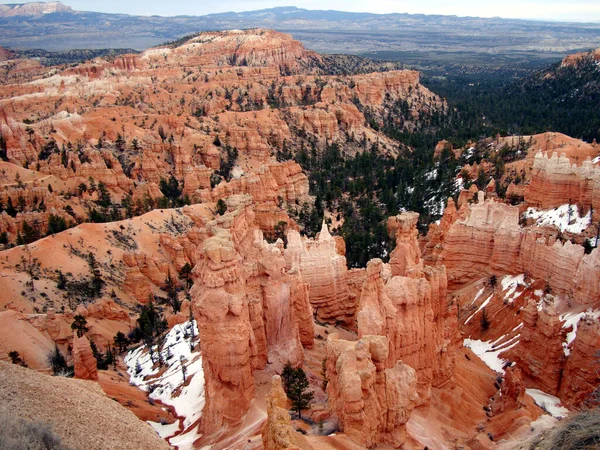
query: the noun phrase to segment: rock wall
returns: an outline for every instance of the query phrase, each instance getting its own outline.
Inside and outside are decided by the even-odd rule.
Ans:
[[[531,182],[525,189],[524,193],[525,201],[530,205],[542,209],[548,209],[568,203],[580,205],[585,212],[592,207],[596,211],[600,205],[600,167],[594,165],[589,158],[580,165],[572,164],[569,158],[564,153],[559,156],[555,151],[550,158],[538,151],[534,161]]]
[[[379,444],[386,444],[396,448],[402,448],[406,440],[406,424],[417,400],[415,370],[399,361],[392,368],[387,368],[388,352],[388,344],[386,336],[364,336],[357,343],[338,339],[336,335],[330,335],[326,345],[329,404],[340,420],[340,427],[353,441],[367,448],[371,448]]]
[[[519,226],[519,208],[490,200],[484,201],[480,191],[478,204],[464,204],[457,213],[453,208],[445,214],[439,227],[435,226],[431,227],[429,241],[426,245],[426,262],[446,265],[449,285],[453,290],[480,278],[502,273],[515,275],[526,271],[533,279],[546,281],[555,293],[566,295],[573,301],[582,304],[592,304],[600,298],[600,252],[596,251],[586,255],[582,246],[566,241],[564,244],[553,235],[535,228],[524,229]]]
[[[570,406],[576,407],[582,404],[586,406],[593,405],[592,394],[600,385],[600,322],[592,317],[585,317],[578,322],[576,337],[571,346],[569,355],[564,366],[559,394],[561,400]]]
[[[288,246],[285,252],[287,267],[292,271],[296,270],[301,274],[303,279],[310,287],[309,294],[310,302],[317,318],[323,321],[337,321],[349,324],[354,319],[356,304],[350,300],[348,282],[348,271],[346,263],[346,258],[338,253],[336,247],[336,241],[328,231],[327,225],[323,223],[322,230],[316,240],[301,238],[298,232],[292,230],[288,232]]]
[[[382,335],[388,338],[389,347],[387,367],[393,367],[397,360],[402,360],[416,371],[421,402],[427,402],[430,396],[432,387],[443,385],[450,381],[454,372],[455,354],[453,350],[459,346],[458,329],[456,319],[456,306],[449,303],[446,297],[447,289],[446,272],[444,267],[424,267],[417,241],[416,224],[419,216],[413,213],[403,213],[388,222],[390,231],[396,233],[397,245],[390,259],[391,273],[402,273],[408,276],[394,276],[390,278],[385,275],[385,265],[378,259],[372,260],[368,263],[365,280],[359,299],[359,310],[357,317],[359,337],[367,335]]]

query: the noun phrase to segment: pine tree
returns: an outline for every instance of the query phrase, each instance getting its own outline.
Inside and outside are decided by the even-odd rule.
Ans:
[[[310,408],[310,404],[314,395],[312,392],[306,392],[309,387],[309,382],[303,369],[301,368],[293,369],[289,361],[285,366],[281,376],[284,383],[284,387],[287,395],[292,403],[292,407],[298,414],[300,419],[302,419],[302,411]]]
[[[78,337],[81,338],[85,333],[89,331],[89,329],[87,326],[87,321],[84,316],[78,314],[74,316],[74,321],[71,325],[71,329],[76,331]]]

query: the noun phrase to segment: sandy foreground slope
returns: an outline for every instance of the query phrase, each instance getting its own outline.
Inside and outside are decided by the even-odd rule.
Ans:
[[[0,410],[25,419],[47,422],[67,446],[77,449],[93,450],[137,448],[150,450],[171,448],[168,444],[159,438],[150,426],[136,418],[134,414],[123,407],[117,402],[105,396],[99,386],[95,383],[58,377],[52,377],[0,361]]]

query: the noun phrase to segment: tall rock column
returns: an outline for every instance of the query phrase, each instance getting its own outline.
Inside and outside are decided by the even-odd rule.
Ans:
[[[193,314],[198,324],[203,361],[206,403],[203,412],[200,430],[203,434],[210,435],[223,428],[237,425],[248,409],[255,392],[254,380],[252,374],[251,359],[252,349],[255,345],[249,314],[248,302],[244,290],[244,276],[239,256],[235,250],[229,232],[224,232],[206,240],[199,252],[198,264],[194,270],[196,281],[191,291]]]
[[[390,256],[390,264],[393,276],[409,276],[409,273],[414,270],[419,271],[423,266],[421,255],[417,240],[418,231],[416,227],[419,218],[419,214],[414,212],[406,212],[388,219],[387,226],[389,235],[395,238],[396,242],[396,246]]]
[[[97,361],[93,354],[89,341],[86,336],[78,337],[76,332],[73,337],[73,355],[75,378],[87,380],[98,380]]]

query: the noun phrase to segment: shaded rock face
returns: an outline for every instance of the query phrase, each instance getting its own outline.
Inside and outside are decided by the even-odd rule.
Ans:
[[[424,267],[422,261],[416,238],[416,226],[418,215],[411,213],[405,213],[391,219],[388,223],[390,230],[395,232],[398,244],[390,260],[391,272],[402,273],[408,276],[385,277],[385,265],[378,259],[372,260],[368,263],[365,280],[359,298],[359,310],[357,318],[359,336],[374,335],[382,335],[388,338],[389,351],[386,363],[389,368],[393,367],[397,360],[401,360],[413,368],[417,374],[419,394],[422,402],[428,402],[432,387],[443,385],[450,380],[454,372],[455,354],[454,350],[460,344],[456,319],[456,306],[450,305],[446,300],[447,285],[445,267]]]
[[[337,250],[336,241],[329,232],[326,224],[324,223],[321,232],[316,240],[301,238],[299,232],[293,231],[288,232],[288,246],[285,252],[286,262],[291,271],[297,271],[301,274],[302,278],[310,287],[309,294],[310,302],[317,318],[323,321],[351,323],[355,314],[355,304],[349,295],[348,278],[348,272],[345,256],[339,254]]]
[[[501,394],[495,397],[492,407],[493,412],[496,414],[521,408],[525,405],[526,388],[523,379],[521,369],[516,366],[506,368],[500,391]]]
[[[266,398],[267,410],[267,419],[264,424],[261,431],[263,445],[265,450],[275,450],[298,449],[308,450],[313,448],[300,433],[296,432],[292,425],[289,413],[287,397],[283,389],[280,376],[277,375],[272,378],[272,385],[271,390]]]
[[[304,357],[303,345],[312,346],[314,334],[310,305],[305,284],[297,273],[289,273],[285,270],[286,264],[280,249],[276,244],[267,244],[254,222],[254,211],[240,198],[231,198],[227,200],[233,211],[206,225],[211,237],[207,238],[198,250],[194,272],[195,284],[191,291],[193,314],[198,323],[204,367],[206,403],[202,417],[201,432],[208,436],[224,428],[236,426],[248,410],[255,393],[253,370],[264,369],[267,364],[279,369],[288,361],[294,365],[300,365]]]
[[[531,183],[524,190],[525,201],[532,206],[544,209],[548,209],[568,203],[580,205],[586,211],[593,207],[595,211],[600,207],[600,168],[594,165],[589,158],[579,166],[572,164],[570,160],[564,153],[559,156],[555,151],[550,158],[538,152],[534,160]]]
[[[73,340],[73,351],[72,351],[74,366],[75,378],[87,380],[91,380],[98,381],[97,361],[93,354],[89,341],[86,336],[79,337],[74,333]]]
[[[513,358],[525,377],[539,386],[542,391],[557,395],[562,376],[562,368],[565,358],[562,343],[564,339],[564,333],[559,316],[552,306],[545,305],[539,309],[536,301],[530,300],[523,311],[523,327],[518,351],[514,352]]]
[[[564,366],[559,395],[562,401],[571,406],[576,406],[587,403],[592,404],[592,394],[600,384],[600,324],[597,319],[585,317],[578,322],[577,336],[570,349],[570,353]]]
[[[327,391],[331,407],[339,417],[341,429],[355,442],[370,449],[378,444],[385,444],[398,448],[402,447],[406,439],[406,430],[405,425],[417,401],[416,380],[415,370],[399,361],[392,368],[386,368],[388,356],[388,345],[386,336],[365,336],[357,342],[351,342],[338,339],[336,335],[330,335],[326,346],[328,386]]]
[[[596,251],[586,255],[582,246],[566,241],[564,244],[554,236],[535,228],[527,229],[519,227],[519,213],[517,208],[490,200],[484,201],[480,191],[478,204],[466,204],[457,212],[453,209],[446,213],[439,227],[432,227],[429,241],[426,245],[427,261],[446,265],[449,284],[452,290],[482,277],[503,273],[515,275],[526,271],[533,279],[546,281],[555,293],[569,296],[574,301],[581,304],[595,303],[600,296],[600,253]]]

